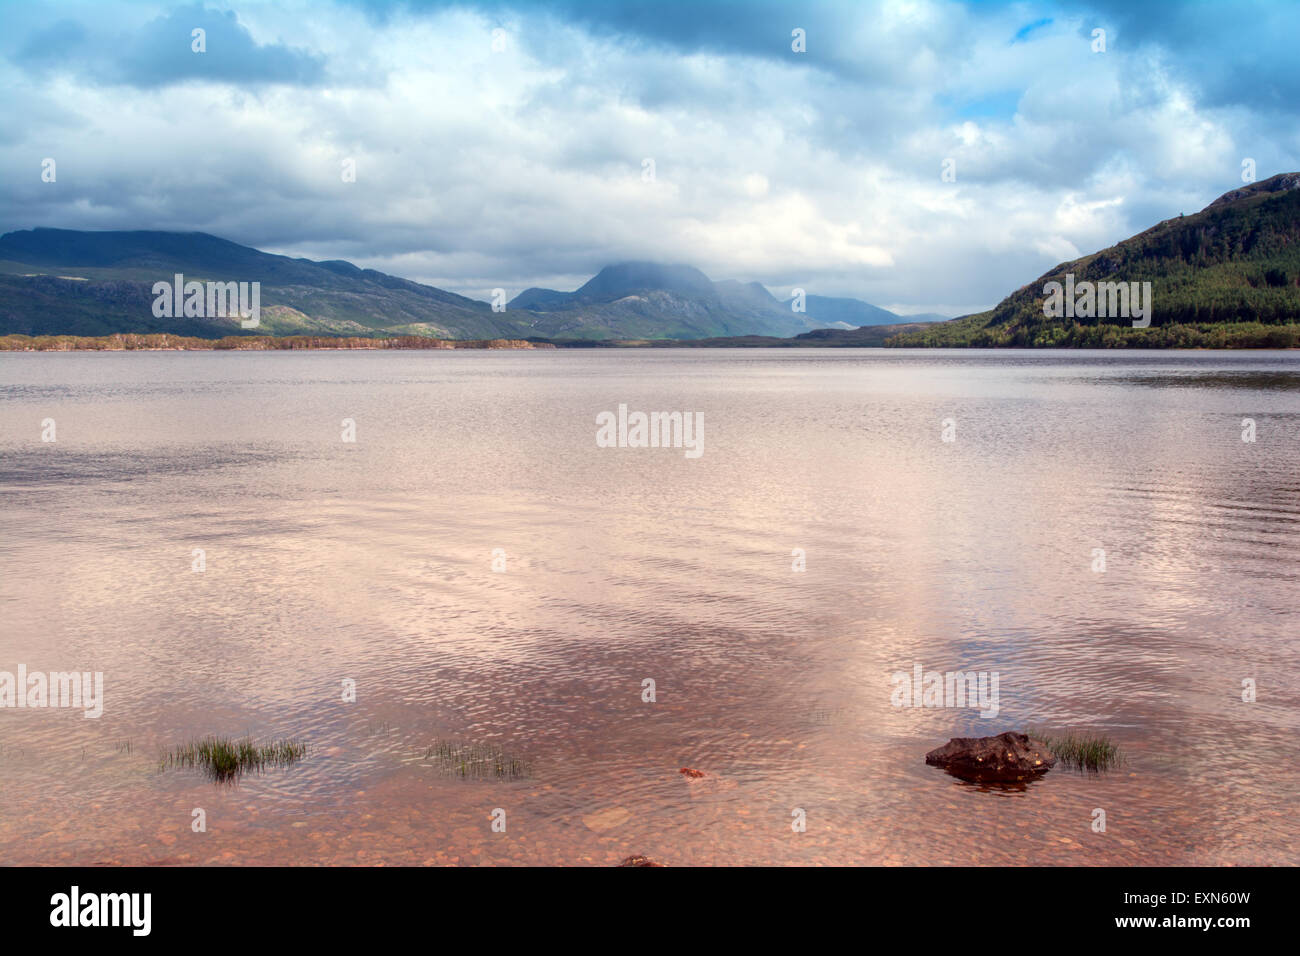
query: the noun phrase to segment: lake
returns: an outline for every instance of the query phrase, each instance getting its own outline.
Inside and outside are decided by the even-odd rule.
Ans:
[[[633,853],[688,864],[1294,864],[1300,856],[1300,612],[1300,353],[677,350],[0,354],[0,671],[103,673],[102,716],[71,707],[0,708],[0,859],[7,863],[612,864]],[[1029,728],[1106,734],[1122,748],[1124,765],[1100,776],[1059,768],[1019,789],[971,785],[924,764],[924,753],[948,740]],[[160,752],[210,734],[306,741],[307,758],[222,785],[189,768],[159,770]],[[895,706],[893,675],[917,669],[997,675],[996,717],[969,706]],[[624,407],[703,421],[701,449],[598,445],[597,416]],[[525,769],[518,778],[464,776],[436,752],[441,741],[504,754]]]

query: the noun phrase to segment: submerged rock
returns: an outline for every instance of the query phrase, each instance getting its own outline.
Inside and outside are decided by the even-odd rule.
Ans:
[[[725,777],[713,771],[707,772],[687,767],[681,767],[678,772],[686,785],[686,789],[692,801],[702,800],[707,801],[714,799],[719,792],[734,789],[737,785],[736,781]]]
[[[598,811],[582,817],[583,823],[590,829],[596,832],[602,832],[613,829],[627,822],[633,816],[628,810],[620,806],[616,806]]]
[[[953,738],[946,744],[927,753],[925,759],[927,764],[942,767],[950,773],[963,779],[977,781],[1016,782],[1031,779],[1044,773],[1055,765],[1057,759],[1044,742],[1021,733],[1008,732],[995,736],[976,738]]]
[[[642,855],[634,855],[626,858],[616,866],[623,867],[662,867],[666,865]]]

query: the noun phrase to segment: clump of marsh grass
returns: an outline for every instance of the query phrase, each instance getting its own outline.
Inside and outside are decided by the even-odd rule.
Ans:
[[[530,767],[524,760],[507,753],[496,744],[438,740],[426,750],[425,759],[431,760],[442,774],[469,779],[496,779],[513,780],[530,776]]]
[[[288,739],[257,745],[249,738],[238,740],[226,737],[209,736],[174,748],[160,755],[160,769],[201,767],[216,782],[230,782],[249,772],[262,772],[268,768],[290,766],[307,755],[307,745],[295,739]]]
[[[1117,745],[1101,734],[1077,734],[1073,733],[1053,734],[1031,729],[1026,732],[1032,737],[1042,741],[1064,765],[1076,770],[1098,772],[1109,770],[1121,765],[1124,759]]]

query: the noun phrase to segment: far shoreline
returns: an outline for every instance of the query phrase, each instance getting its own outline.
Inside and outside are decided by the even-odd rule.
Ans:
[[[229,336],[219,339],[180,336],[163,333],[149,334],[119,333],[105,336],[73,336],[69,335],[29,336],[16,334],[0,336],[0,352],[47,352],[208,351],[223,352],[335,351],[462,350],[551,350],[557,347],[550,343],[516,339],[457,340],[410,336],[386,338],[305,336]]]
[[[120,333],[104,336],[30,336],[15,334],[0,336],[0,353],[67,352],[202,352],[377,351],[507,351],[708,349],[778,350],[1000,352],[1088,352],[1233,352],[1296,351],[1300,345],[1268,345],[1250,344],[1215,346],[1197,345],[1135,344],[1133,340],[1109,345],[1067,345],[1045,346],[1023,345],[926,345],[849,342],[751,336],[707,339],[565,340],[501,339],[459,340],[410,336],[385,338],[312,336],[228,336],[217,340],[161,333]]]

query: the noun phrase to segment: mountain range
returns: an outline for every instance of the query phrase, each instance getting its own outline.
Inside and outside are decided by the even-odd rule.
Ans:
[[[237,318],[154,317],[152,285],[181,273],[189,280],[261,282],[261,335],[553,341],[562,344],[610,344],[775,347],[935,346],[945,347],[1300,347],[1300,173],[1287,173],[1231,190],[1196,213],[1168,219],[1107,249],[1060,264],[1011,294],[990,310],[949,320],[936,316],[901,316],[858,300],[805,295],[802,313],[755,282],[713,281],[693,266],[630,262],[607,266],[574,292],[527,288],[498,313],[484,302],[338,260],[318,261],[274,255],[202,233],[27,230],[0,236],[0,335],[46,336],[168,333],[205,339],[243,333]],[[1150,283],[1150,327],[1134,327],[1129,316],[1061,317],[1044,312],[1048,284]]]
[[[796,312],[757,282],[713,281],[692,266],[631,262],[607,266],[580,288],[568,293],[536,288],[523,291],[498,313],[487,303],[339,260],[317,261],[270,254],[204,233],[148,232],[93,232],[40,228],[0,236],[0,334],[100,336],[117,333],[162,333],[211,338],[244,333],[237,317],[155,317],[153,284],[182,273],[187,281],[260,282],[260,335],[421,336],[450,339],[663,340],[755,335],[783,337],[823,328],[899,323],[895,314],[858,300],[805,296],[805,312]]]
[[[510,301],[509,308],[533,311],[559,337],[590,339],[664,338],[681,339],[752,335],[791,336],[816,328],[895,324],[901,320],[897,314],[859,300],[804,294],[802,312],[795,312],[795,299],[777,300],[761,283],[730,280],[714,282],[692,266],[627,263],[608,267],[572,293],[531,287]]]

